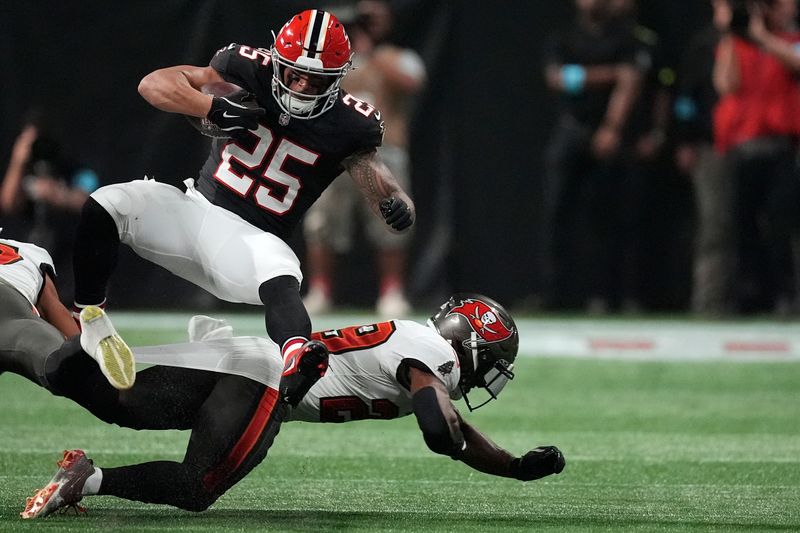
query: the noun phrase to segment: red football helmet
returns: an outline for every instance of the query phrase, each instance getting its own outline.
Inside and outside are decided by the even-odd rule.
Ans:
[[[292,17],[283,27],[275,38],[271,51],[271,55],[274,62],[272,86],[273,95],[281,109],[292,117],[303,119],[311,119],[317,117],[331,108],[336,102],[341,81],[351,66],[351,55],[350,42],[343,26],[335,16],[328,12],[320,10],[306,10]],[[322,79],[324,88],[319,95],[307,95],[290,89],[284,81],[284,73],[287,68]]]

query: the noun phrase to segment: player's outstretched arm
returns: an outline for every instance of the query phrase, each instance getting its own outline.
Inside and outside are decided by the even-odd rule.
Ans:
[[[180,65],[156,70],[145,76],[141,81],[138,87],[138,92],[149,103],[160,110],[197,117],[206,117],[211,109],[213,97],[202,93],[200,89],[203,85],[216,82],[224,82],[223,78],[216,70],[209,66],[201,67],[186,65]]]
[[[515,457],[509,452],[497,445],[475,428],[466,422],[459,414],[458,419],[466,444],[464,451],[458,458],[467,465],[479,471],[489,474],[518,479],[524,481],[530,481],[561,472],[565,465],[565,460],[560,450],[554,446],[540,446],[519,457]]]
[[[79,329],[72,317],[70,311],[67,310],[61,302],[54,284],[50,277],[46,275],[44,277],[44,287],[37,303],[37,307],[43,319],[60,331],[65,338],[81,333]]]
[[[350,175],[363,194],[371,210],[378,216],[385,220],[390,227],[397,232],[402,232],[406,230],[415,222],[415,210],[413,202],[406,192],[402,189],[388,168],[381,159],[376,150],[356,154],[344,160],[344,165]]]
[[[520,457],[516,457],[506,450],[500,447],[463,419],[452,404],[444,384],[432,374],[412,367],[409,371],[410,391],[412,395],[414,413],[429,448],[433,451],[463,462],[474,469],[488,474],[528,481],[554,474],[560,473],[566,464],[563,455],[555,446],[540,446]]]

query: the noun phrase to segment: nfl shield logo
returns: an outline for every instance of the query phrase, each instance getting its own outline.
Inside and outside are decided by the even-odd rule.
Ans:
[[[287,126],[290,120],[290,116],[286,113],[282,113],[279,117],[279,124],[282,126]]]

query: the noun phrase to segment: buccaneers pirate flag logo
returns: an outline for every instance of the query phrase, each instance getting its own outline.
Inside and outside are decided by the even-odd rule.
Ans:
[[[502,322],[494,311],[486,304],[479,300],[466,299],[462,301],[461,305],[455,307],[448,312],[447,316],[454,314],[458,314],[465,317],[475,332],[487,342],[497,342],[511,337],[512,333]]]

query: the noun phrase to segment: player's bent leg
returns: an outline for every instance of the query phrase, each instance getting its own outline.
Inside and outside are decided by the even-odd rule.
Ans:
[[[169,461],[155,461],[133,465],[111,468],[103,468],[103,477],[97,495],[107,495],[125,499],[147,503],[170,505],[187,511],[200,512],[205,510],[218,499],[220,495],[206,490],[203,484],[203,468],[185,462],[181,463]]]
[[[112,218],[118,241],[128,246],[138,255],[209,291],[210,279],[204,269],[199,243],[203,240],[203,224],[209,204],[201,205],[191,199],[176,187],[151,180],[135,180],[130,182],[106,186],[93,193],[91,198]]]
[[[294,338],[309,339],[311,334],[311,321],[300,296],[298,280],[292,276],[279,276],[262,283],[258,288],[258,295],[265,308],[265,325],[270,338],[279,346],[283,347],[287,340]]]
[[[76,321],[81,308],[87,305],[100,305],[104,303],[107,284],[112,273],[116,266],[120,240],[117,226],[109,211],[91,196],[83,206],[79,223],[77,228],[73,254],[73,263],[75,279],[75,299],[76,305],[73,310]],[[99,194],[105,187],[97,191]]]
[[[103,469],[103,477],[97,494],[114,496],[149,503],[165,504],[191,511],[203,511],[264,459],[287,414],[288,407],[278,400],[278,391],[251,380],[237,376],[219,375],[219,380],[195,415],[194,425],[185,458],[182,463],[162,461],[115,468]]]
[[[259,295],[265,306],[265,322],[268,333],[274,342],[279,345],[285,362],[279,387],[281,400],[296,406],[309,389],[327,371],[328,361],[328,351],[324,344],[318,341],[309,341],[311,330],[310,318],[303,305],[299,292],[299,282],[291,276],[280,276],[263,283],[259,288]]]
[[[85,495],[113,495],[121,498],[149,503],[165,503],[185,510],[198,512],[206,509],[220,496],[204,490],[202,480],[203,473],[200,468],[184,463],[160,461],[116,468],[98,469],[82,450],[65,451],[63,459],[58,462],[59,469],[49,482],[28,499],[21,515],[22,519],[41,518],[71,506],[79,512],[85,512],[84,508],[78,505]],[[99,488],[93,489],[87,486],[87,480],[99,472]]]
[[[251,380],[237,376],[223,376],[199,412],[186,455],[185,461],[193,464],[204,465],[203,490],[220,496],[263,461],[289,412],[287,405],[279,400],[277,390]]]
[[[117,390],[110,385],[94,360],[81,349],[77,335],[48,358],[46,367],[50,390],[53,394],[65,397],[75,402],[103,422],[137,430],[192,429],[198,411],[217,381],[219,374],[190,369],[154,366],[137,373],[136,387],[123,391]]]
[[[193,429],[198,412],[222,375],[214,372],[191,369],[160,366],[153,366],[138,373],[135,387],[125,391],[119,391],[119,401],[114,423],[126,427],[139,430],[143,429],[156,430],[173,429],[184,430]]]
[[[101,308],[94,306],[90,306],[83,309],[80,314],[81,330],[81,345],[86,353],[93,357],[97,362],[101,370],[113,387],[122,390],[128,389],[133,386],[136,377],[135,360],[132,352],[123,339],[119,336],[110,320]]]

